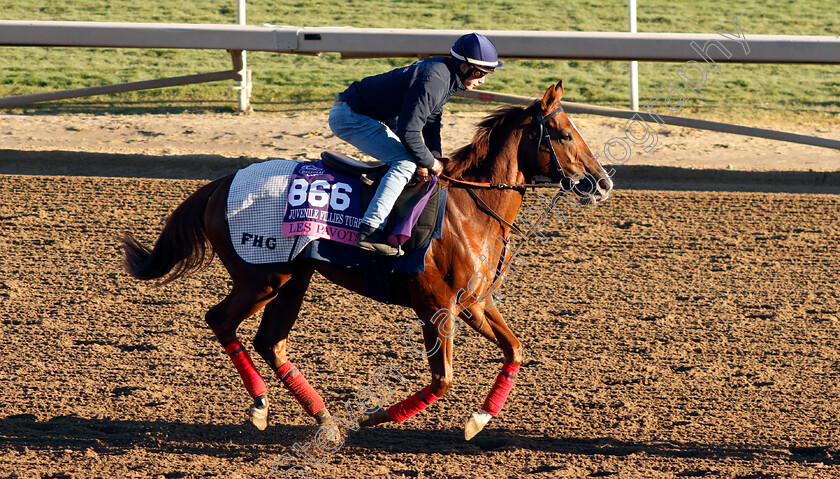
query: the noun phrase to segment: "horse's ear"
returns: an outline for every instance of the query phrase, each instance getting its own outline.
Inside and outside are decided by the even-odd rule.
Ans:
[[[555,85],[551,85],[547,90],[541,102],[541,106],[544,111],[548,111],[553,103],[554,101]]]
[[[551,85],[547,90],[541,102],[541,105],[544,111],[550,110],[553,104],[560,101],[563,95],[564,91],[562,83],[562,79],[557,85]]]

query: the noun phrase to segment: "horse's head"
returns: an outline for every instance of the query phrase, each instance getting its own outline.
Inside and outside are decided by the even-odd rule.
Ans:
[[[527,110],[532,114],[533,133],[525,136],[532,141],[525,141],[520,146],[520,168],[528,180],[556,182],[561,184],[565,190],[571,190],[582,204],[592,204],[609,199],[613,186],[613,182],[609,175],[601,165],[572,121],[563,110],[561,103],[564,91],[562,80],[556,85],[550,86],[543,97]]]

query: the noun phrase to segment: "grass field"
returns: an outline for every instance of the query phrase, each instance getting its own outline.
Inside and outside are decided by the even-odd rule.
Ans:
[[[280,25],[527,30],[627,31],[626,3],[618,0],[600,1],[542,2],[534,0],[483,2],[420,0],[410,2],[377,0],[359,1],[278,2],[255,0],[248,2],[247,23]],[[190,74],[231,68],[228,53],[217,51],[3,47],[0,96]],[[810,123],[840,123],[840,67],[812,65],[756,65],[722,64],[721,69],[708,75],[705,100],[692,99],[680,113],[736,121],[739,117],[776,122],[789,118]],[[745,34],[838,35],[840,28],[840,8],[835,0],[743,1],[708,1],[689,4],[659,0],[641,1],[638,7],[638,31],[716,33],[720,28],[731,31],[731,16],[736,15]],[[316,57],[250,52],[248,59],[255,85],[252,100],[256,112],[306,108],[312,102],[323,105],[355,79],[414,61],[408,58],[341,60],[336,53]],[[236,1],[198,0],[191,2],[104,0],[51,0],[42,4],[13,0],[0,7],[0,19],[196,23],[236,23]],[[511,60],[485,85],[489,90],[535,96],[550,83],[564,78],[569,100],[624,107],[629,96],[626,62]],[[142,110],[177,112],[233,109],[236,96],[233,82],[221,82],[27,106],[17,111]],[[639,66],[642,104],[667,82],[675,80],[680,63],[641,62]],[[453,108],[469,108],[468,101],[452,102]]]

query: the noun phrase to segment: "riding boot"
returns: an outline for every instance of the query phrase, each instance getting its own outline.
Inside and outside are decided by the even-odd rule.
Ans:
[[[356,245],[364,250],[373,251],[386,256],[402,256],[403,252],[400,248],[396,248],[387,243],[387,238],[385,232],[363,223],[362,222],[359,234],[357,238]]]

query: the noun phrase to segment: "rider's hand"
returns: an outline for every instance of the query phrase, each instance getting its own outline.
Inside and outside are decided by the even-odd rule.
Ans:
[[[432,173],[438,176],[440,176],[443,172],[444,168],[444,164],[443,163],[440,159],[436,158],[434,160],[434,164],[430,169]]]

